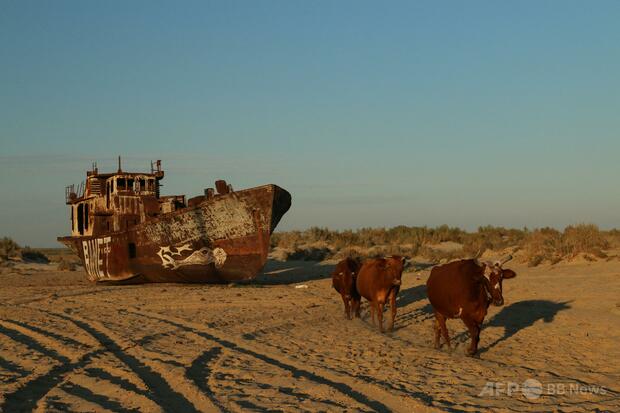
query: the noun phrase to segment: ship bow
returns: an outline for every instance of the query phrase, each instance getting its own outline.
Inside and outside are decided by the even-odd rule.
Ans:
[[[273,232],[283,216],[290,208],[291,204],[291,194],[287,191],[280,187],[274,184],[274,189],[272,213],[271,220],[270,233],[274,233]]]

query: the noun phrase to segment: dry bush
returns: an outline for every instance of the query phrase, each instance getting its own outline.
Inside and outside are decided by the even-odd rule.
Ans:
[[[332,258],[339,260],[345,259],[347,257],[364,259],[369,258],[375,258],[391,256],[401,256],[406,258],[410,258],[417,255],[418,248],[407,245],[378,245],[368,248],[352,246],[353,247],[345,247],[335,252],[332,256]]]
[[[612,229],[603,233],[611,249],[612,248],[620,248],[620,230],[616,229]]]
[[[326,242],[330,241],[332,237],[335,232],[331,231],[328,228],[312,227],[304,231],[302,235],[305,242],[307,243]]]
[[[41,252],[30,248],[31,247],[26,247],[21,250],[21,257],[24,262],[44,264],[48,264],[50,261],[48,257]]]
[[[420,249],[419,254],[426,259],[433,263],[437,263],[446,262],[461,258],[464,258],[464,250],[456,250],[448,251],[431,248],[425,246]]]
[[[462,253],[464,257],[473,258],[478,258],[488,249],[493,249],[492,245],[489,241],[482,237],[478,236],[471,236],[463,245]]]
[[[551,228],[544,228],[533,231],[523,240],[522,245],[528,265],[535,266],[545,262],[549,262],[553,264],[567,258],[573,258],[580,254],[590,254],[600,258],[606,258],[604,250],[608,249],[610,245],[605,235],[600,231],[596,225],[590,224],[578,224],[580,225],[570,226],[565,229],[563,233]]]
[[[0,241],[0,259],[7,260],[12,257],[16,256],[19,250],[20,250],[20,246],[14,241],[8,237],[3,237]]]
[[[300,261],[298,260],[309,261],[322,261],[326,259],[332,255],[332,251],[328,248],[314,247],[309,246],[311,247],[299,248],[292,252],[287,255],[287,260],[293,260]]]
[[[481,247],[496,251],[504,249],[508,247],[517,245],[526,237],[528,233],[527,229],[508,229],[501,227],[488,226],[478,227],[477,232],[469,234],[466,238],[464,244],[466,245],[470,244],[473,248],[478,247],[476,251]]]
[[[303,231],[296,231],[273,233],[271,243],[272,247],[277,247],[293,249],[301,245],[312,244],[318,242],[325,242],[338,251],[343,248],[357,246],[367,248],[386,245],[413,245],[418,247],[430,243],[436,243],[449,241],[460,242],[466,237],[466,232],[458,228],[449,227],[444,225],[436,228],[399,226],[391,228],[361,228],[356,230],[332,231],[326,228],[313,227]]]
[[[271,247],[278,247],[286,249],[294,249],[303,242],[302,235],[300,231],[291,231],[287,232],[277,232],[272,234],[271,239]]]
[[[449,241],[459,243],[463,243],[467,235],[467,233],[461,229],[456,227],[450,227],[446,225],[443,225],[436,228],[428,230],[428,235],[426,243],[430,243],[435,244]]]
[[[565,258],[573,257],[581,253],[592,254],[598,257],[604,257],[604,251],[612,245],[620,245],[620,231],[614,230],[603,233],[594,225],[583,224],[567,227],[563,233],[551,228],[543,228],[532,231],[525,229],[509,229],[501,227],[487,226],[481,227],[475,232],[469,233],[458,228],[445,225],[434,228],[399,226],[391,228],[361,228],[356,230],[332,231],[326,228],[313,227],[303,231],[294,231],[272,234],[272,246],[292,251],[299,257],[318,257],[322,254],[327,258],[343,258],[347,256],[364,257],[399,255],[410,257],[421,255],[435,262],[461,258],[480,257],[486,250],[499,251],[516,246],[524,249],[524,256],[529,265],[534,266],[544,262],[555,263]],[[462,250],[450,251],[441,251],[427,246],[442,243],[450,241],[463,245]]]
[[[348,257],[355,259],[357,258],[362,259],[367,257],[366,251],[359,247],[343,247],[336,252],[333,256],[333,258],[339,261],[344,259]]]
[[[521,246],[524,252],[524,256],[529,266],[536,266],[546,261],[554,263],[560,260],[561,256],[559,252],[561,248],[561,234],[559,231],[552,228],[541,228],[531,232],[523,239]]]
[[[609,249],[609,243],[603,234],[596,225],[590,224],[578,224],[580,225],[570,226],[566,228],[562,237],[562,252],[564,256],[573,257],[581,253],[591,254],[599,258],[605,258],[606,256],[603,250]]]
[[[412,250],[406,246],[394,245],[386,245],[382,246],[377,246],[369,249],[366,256],[370,258],[376,258],[392,256],[401,256],[410,257]]]

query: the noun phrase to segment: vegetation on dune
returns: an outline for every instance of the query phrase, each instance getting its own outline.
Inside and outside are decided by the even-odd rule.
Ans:
[[[602,231],[595,225],[589,224],[581,224],[567,227],[563,232],[552,228],[528,229],[512,229],[490,226],[479,227],[476,232],[468,232],[458,228],[445,225],[434,228],[399,226],[391,228],[367,228],[339,231],[316,227],[301,231],[278,232],[272,235],[272,246],[277,249],[278,259],[301,259],[309,260],[340,259],[347,256],[362,257],[393,255],[401,255],[409,257],[421,257],[433,263],[460,258],[481,257],[486,251],[500,253],[508,249],[518,254],[521,260],[533,266],[546,262],[552,264],[584,254],[598,258],[606,258],[605,251],[614,246],[620,246],[620,230]],[[451,243],[450,248],[445,248],[446,243]]]
[[[279,260],[297,260],[320,261],[328,259],[342,259],[348,256],[362,258],[393,255],[422,259],[432,264],[462,258],[468,258],[502,254],[508,251],[530,266],[536,266],[545,263],[553,264],[581,256],[590,260],[607,258],[610,248],[620,248],[620,230],[602,231],[594,224],[579,224],[567,227],[562,231],[547,227],[532,230],[485,226],[474,232],[468,232],[459,228],[443,225],[436,228],[399,226],[391,228],[365,228],[339,231],[326,228],[314,227],[301,231],[275,232],[270,239],[273,249],[272,257]],[[77,257],[70,251],[61,249],[37,250],[27,247],[23,248],[9,237],[3,237],[0,241],[0,262],[17,261],[40,263],[57,263],[59,270],[74,271],[79,263]]]
[[[21,247],[14,241],[10,238],[4,236],[0,241],[0,259],[7,260],[12,257],[16,256]]]
[[[22,259],[25,262],[39,263],[46,264],[50,262],[49,258],[41,252],[30,248],[31,247],[26,247],[20,251]]]
[[[607,233],[600,230],[596,225],[588,224],[582,224],[568,227],[562,232],[551,228],[546,228],[538,229],[527,235],[522,245],[529,266],[536,266],[543,262],[547,262],[556,263],[564,259],[568,259],[576,257],[581,254],[585,254],[599,258],[607,258],[605,250],[609,249],[611,245],[610,239],[617,237],[615,230]]]
[[[27,246],[23,248],[17,243],[9,237],[3,237],[0,241],[0,262],[16,261],[20,261],[34,263],[42,263],[46,264],[50,262],[48,257],[40,251],[31,248]]]

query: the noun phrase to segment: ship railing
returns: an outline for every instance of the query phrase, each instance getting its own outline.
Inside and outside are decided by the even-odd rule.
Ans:
[[[77,187],[77,190],[74,184],[69,185],[65,189],[65,199],[67,204],[69,204],[80,198],[84,196],[85,184],[83,180]]]

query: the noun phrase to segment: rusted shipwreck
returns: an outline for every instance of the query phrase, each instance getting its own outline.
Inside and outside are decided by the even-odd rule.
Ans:
[[[272,184],[236,191],[223,180],[215,181],[215,188],[204,189],[204,194],[186,200],[184,195],[160,196],[160,183],[164,176],[160,161],[151,164],[151,173],[132,173],[121,171],[120,158],[117,173],[99,173],[95,163],[84,182],[77,187],[73,185],[66,188],[66,203],[70,206],[71,236],[57,238],[78,254],[91,281],[122,283],[163,282],[191,282],[218,283],[252,279],[260,272],[266,261],[270,244],[270,237],[281,218],[290,208],[292,198],[286,190]]]

